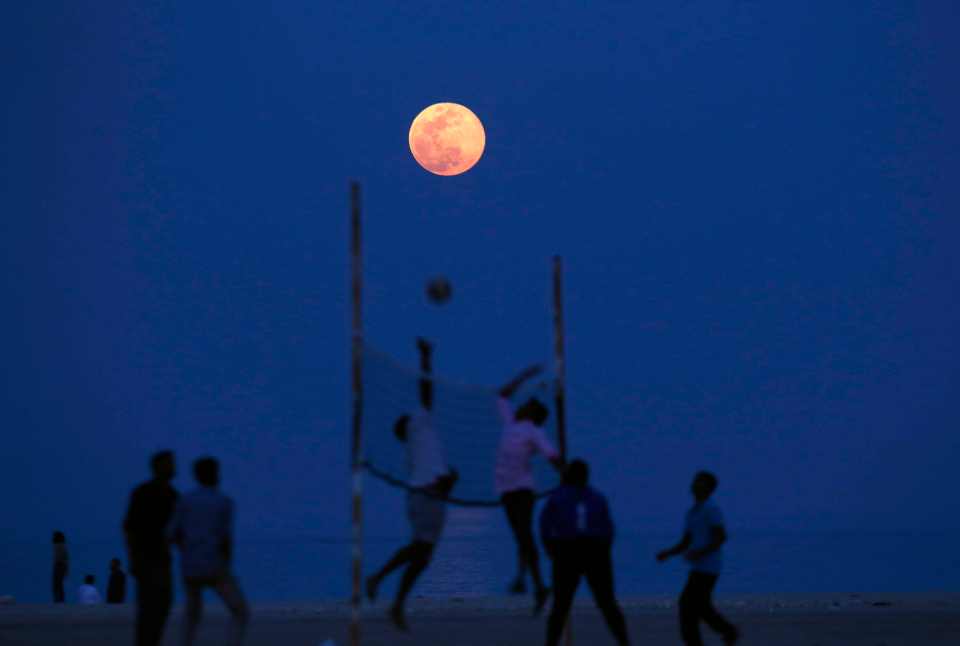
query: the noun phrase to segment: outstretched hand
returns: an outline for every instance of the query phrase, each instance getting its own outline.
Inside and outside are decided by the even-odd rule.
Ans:
[[[523,374],[527,377],[532,377],[537,375],[543,372],[544,368],[543,364],[538,363],[532,365],[525,370]]]
[[[669,550],[663,550],[658,552],[656,556],[656,560],[661,563],[667,561],[672,555]]]

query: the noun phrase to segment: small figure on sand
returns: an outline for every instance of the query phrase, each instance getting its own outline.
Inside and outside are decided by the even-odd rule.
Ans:
[[[620,646],[626,646],[629,642],[625,619],[615,595],[611,551],[614,538],[614,525],[605,496],[589,486],[589,467],[583,460],[573,460],[565,470],[561,486],[550,497],[540,515],[540,536],[553,565],[554,598],[548,621],[546,644],[552,646],[559,644],[581,576],[585,577],[598,607],[601,611],[609,629]]]
[[[65,603],[65,580],[69,572],[69,554],[65,534],[61,531],[54,531],[52,536],[53,552],[52,587],[54,603]]]
[[[180,561],[186,598],[182,642],[183,646],[192,646],[202,617],[204,589],[213,588],[232,614],[226,644],[236,646],[242,644],[250,615],[249,607],[238,583],[232,572],[234,505],[230,498],[219,491],[220,469],[218,461],[211,457],[203,457],[194,462],[194,475],[199,487],[181,496],[168,529],[168,538],[180,548]]]
[[[432,373],[432,345],[424,339],[417,339],[417,346],[420,354],[421,376],[418,383],[420,407],[415,413],[401,416],[394,425],[394,435],[406,446],[409,472],[407,500],[407,514],[413,534],[411,542],[396,552],[382,568],[366,580],[366,593],[371,601],[375,600],[379,584],[393,571],[406,565],[390,613],[391,619],[400,630],[409,631],[404,614],[405,602],[416,581],[429,565],[436,545],[442,533],[446,518],[446,501],[458,478],[457,472],[448,467],[441,441],[435,429],[432,415],[434,396]]]
[[[119,558],[113,558],[110,563],[110,569],[106,597],[107,604],[124,604],[126,597],[126,575],[122,568],[121,562]]]
[[[543,428],[549,413],[545,405],[535,398],[530,398],[515,411],[510,399],[522,384],[542,371],[540,365],[527,368],[498,391],[497,405],[503,427],[495,463],[495,485],[517,545],[517,574],[510,588],[512,594],[526,593],[526,575],[529,570],[534,583],[535,613],[539,614],[549,595],[549,590],[543,581],[539,564],[539,557],[532,526],[535,501],[535,485],[531,467],[532,458],[538,453],[544,455],[558,469],[563,468],[560,454],[547,438]]]
[[[162,451],[153,455],[150,464],[153,477],[133,490],[123,525],[127,547],[130,572],[137,582],[137,603],[135,637],[135,646],[158,646],[162,641],[165,626],[173,600],[173,587],[171,567],[171,556],[166,530],[178,498],[178,493],[171,484],[176,472],[174,454],[170,451]]]
[[[84,583],[78,588],[77,595],[79,605],[99,605],[102,601],[100,594],[95,585],[95,575],[89,574],[84,577]]]
[[[739,640],[739,630],[715,609],[712,602],[712,593],[722,569],[722,545],[728,540],[722,513],[711,497],[718,485],[717,476],[707,471],[700,471],[695,476],[691,485],[691,492],[695,500],[694,504],[686,514],[684,535],[676,545],[657,554],[657,560],[661,562],[681,553],[690,565],[689,577],[678,603],[681,632],[684,643],[690,646],[699,646],[703,644],[699,624],[701,620],[723,637],[724,644],[733,645]]]

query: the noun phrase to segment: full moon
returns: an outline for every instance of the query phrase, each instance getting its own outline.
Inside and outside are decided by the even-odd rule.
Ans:
[[[410,149],[417,162],[425,169],[437,175],[450,176],[462,174],[474,166],[482,155],[485,147],[485,133],[482,124],[477,116],[465,106],[454,103],[437,103],[426,108],[418,114],[411,125],[408,136]]]

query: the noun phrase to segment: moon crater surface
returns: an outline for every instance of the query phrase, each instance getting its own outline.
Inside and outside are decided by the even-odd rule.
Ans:
[[[418,114],[411,125],[408,138],[411,152],[418,163],[425,169],[437,175],[450,176],[462,174],[474,166],[482,155],[485,147],[485,132],[482,124],[477,116],[465,106],[454,103],[437,103],[426,108]]]

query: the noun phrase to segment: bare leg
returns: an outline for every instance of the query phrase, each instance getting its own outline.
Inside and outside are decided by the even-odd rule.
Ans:
[[[408,630],[404,615],[404,607],[406,599],[416,581],[429,564],[434,548],[433,544],[420,541],[415,541],[411,546],[412,556],[406,569],[403,574],[391,612],[391,617],[400,630]]]
[[[250,613],[248,605],[240,587],[233,575],[229,574],[217,583],[214,588],[231,613],[232,617],[228,631],[227,646],[240,646],[243,641],[247,625],[249,623]]]
[[[369,601],[373,601],[376,598],[377,588],[384,578],[395,570],[411,561],[417,554],[416,541],[398,550],[391,558],[381,569],[371,576],[367,578],[366,585],[366,590]]]

